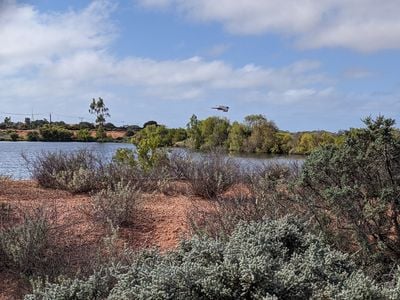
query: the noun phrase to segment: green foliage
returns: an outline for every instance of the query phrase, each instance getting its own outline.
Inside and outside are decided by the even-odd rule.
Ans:
[[[277,143],[275,134],[279,131],[277,127],[272,121],[267,120],[264,115],[250,115],[245,118],[246,125],[250,128],[251,132],[249,137],[246,142],[246,151],[249,152],[265,153],[269,153],[273,152],[273,148]]]
[[[272,148],[272,152],[275,153],[283,153],[288,154],[294,146],[294,140],[293,135],[287,132],[277,132],[275,137],[276,137],[277,144]]]
[[[72,140],[73,134],[74,133],[64,128],[55,125],[51,125],[47,124],[38,129],[41,136],[41,139],[45,141],[68,141]]]
[[[10,135],[11,140],[13,141],[17,141],[19,137],[18,133],[14,132],[13,131]]]
[[[228,150],[232,152],[243,152],[246,139],[250,133],[248,128],[244,125],[237,122],[234,122],[230,128],[227,142],[228,144]]]
[[[297,154],[310,154],[313,150],[317,148],[318,144],[318,139],[316,135],[312,133],[303,133],[300,137],[299,141],[294,151],[293,152]]]
[[[93,139],[91,135],[90,130],[87,128],[81,128],[83,129],[79,129],[78,133],[77,131],[76,140],[86,142],[93,141]]]
[[[202,145],[203,141],[200,129],[200,122],[197,117],[196,115],[192,115],[188,124],[187,125],[187,132],[189,140],[189,146],[194,149],[200,149],[201,145]]]
[[[399,262],[400,254],[400,207],[398,199],[400,199],[400,140],[393,128],[394,120],[378,117],[375,121],[370,118],[365,119],[366,128],[354,129],[346,132],[344,141],[342,145],[329,145],[318,149],[311,154],[304,163],[300,183],[301,199],[308,211],[315,219],[320,229],[327,232],[332,241],[344,249],[357,250],[362,259],[366,261],[380,261],[387,266],[390,261]],[[373,268],[378,271],[380,266],[375,264]]]
[[[134,136],[132,140],[136,148],[137,155],[138,161],[142,168],[146,170],[154,167],[162,161],[165,157],[165,153],[158,148],[164,146],[168,132],[165,126],[148,125],[142,130]]]
[[[35,131],[29,131],[27,135],[27,140],[30,141],[39,141],[40,139],[40,137],[39,132]]]
[[[110,117],[109,110],[105,105],[104,101],[100,96],[97,100],[93,98],[91,103],[90,106],[89,112],[96,115],[96,120],[95,120],[97,127],[96,138],[100,140],[106,138],[106,134],[104,130],[104,126],[106,119],[106,117]]]
[[[127,148],[118,148],[112,160],[118,163],[125,164],[131,166],[135,166],[137,162],[136,163],[135,155],[135,151]]]
[[[103,268],[87,279],[65,279],[55,284],[47,283],[43,286],[36,286],[32,294],[24,297],[31,300],[48,299],[66,300],[93,299],[344,299],[398,299],[400,289],[400,282],[395,279],[392,286],[381,286],[358,270],[347,254],[331,249],[320,237],[309,234],[302,223],[291,218],[285,218],[277,221],[267,221],[239,225],[230,238],[222,240],[195,237],[189,241],[183,242],[178,250],[162,255],[152,252],[145,252],[138,256],[133,263],[126,265],[119,264]]]
[[[226,147],[226,142],[228,137],[228,133],[230,125],[228,120],[226,118],[214,117],[210,117],[200,122],[199,127],[202,138],[204,142],[201,147],[202,150],[207,150],[214,149],[219,147],[224,148]]]

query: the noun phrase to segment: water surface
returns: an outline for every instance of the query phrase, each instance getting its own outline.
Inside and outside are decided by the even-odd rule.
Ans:
[[[106,160],[110,160],[118,148],[125,148],[134,149],[134,145],[125,143],[101,143],[69,142],[0,142],[0,175],[8,175],[15,179],[29,179],[30,175],[26,162],[22,155],[30,159],[32,159],[44,152],[72,152],[84,149],[95,152]],[[263,164],[270,163],[278,163],[303,162],[304,156],[283,156],[256,154],[241,155],[228,155],[233,159],[239,163],[243,167],[252,167]],[[182,149],[171,149],[168,151],[189,151]],[[195,153],[195,155],[203,155],[200,153]]]

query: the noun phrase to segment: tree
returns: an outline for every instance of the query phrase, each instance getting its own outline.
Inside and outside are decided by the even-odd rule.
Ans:
[[[225,147],[227,140],[228,136],[228,132],[230,127],[229,121],[225,118],[215,117],[209,117],[201,122],[199,127],[204,144],[200,147],[206,150],[212,149],[218,147]]]
[[[228,140],[228,147],[229,151],[235,152],[239,152],[243,151],[243,146],[247,137],[249,133],[249,132],[246,126],[238,122],[234,122],[231,127],[229,131]]]
[[[195,114],[193,114],[190,119],[189,123],[187,125],[187,132],[189,140],[190,146],[191,148],[195,149],[199,149],[203,141],[200,129],[200,122]]]
[[[136,146],[136,150],[138,158],[140,165],[144,170],[148,170],[152,168],[158,164],[162,160],[164,156],[162,152],[157,149],[160,147],[165,146],[165,143],[168,132],[165,126],[148,125],[142,130],[135,135],[132,139],[133,144]]]
[[[158,123],[156,121],[152,120],[151,120],[149,121],[148,121],[143,124],[143,128],[148,127],[146,126],[153,125],[158,126]]]
[[[4,123],[6,128],[11,128],[13,123],[12,124],[11,117],[5,117],[4,119]]]
[[[245,117],[245,121],[246,125],[250,128],[251,134],[246,142],[246,148],[247,152],[254,152],[269,153],[273,152],[273,149],[278,143],[276,136],[277,131],[278,133],[278,128],[273,121],[269,121],[265,116],[258,114],[260,115],[250,115]]]
[[[93,98],[91,103],[90,106],[89,112],[96,115],[96,119],[95,121],[97,126],[97,130],[96,137],[100,139],[106,138],[106,134],[104,130],[104,126],[106,119],[106,117],[110,117],[109,110],[105,105],[104,101],[100,96],[97,101]]]

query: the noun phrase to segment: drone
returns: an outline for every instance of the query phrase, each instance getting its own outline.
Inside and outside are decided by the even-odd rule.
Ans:
[[[220,106],[212,107],[212,109],[220,110],[224,112],[228,112],[229,108],[229,106],[228,106],[218,105]]]

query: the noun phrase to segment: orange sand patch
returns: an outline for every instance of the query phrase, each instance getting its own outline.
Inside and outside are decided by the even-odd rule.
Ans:
[[[35,181],[8,181],[0,183],[0,202],[9,204],[17,210],[27,210],[44,206],[49,210],[53,223],[61,230],[53,236],[57,241],[57,245],[66,251],[71,266],[78,266],[97,253],[97,251],[108,231],[106,227],[94,221],[90,214],[90,196],[83,194],[77,196],[64,191],[40,188]],[[156,247],[164,252],[176,247],[181,238],[188,235],[187,215],[193,206],[193,198],[185,195],[168,196],[160,194],[145,195],[143,200],[139,203],[131,225],[120,229],[119,235],[121,244],[125,244],[133,250]],[[19,278],[17,274],[10,274],[0,270],[0,299],[18,299],[29,290],[29,284]],[[10,220],[11,224],[4,224],[8,226],[14,224],[17,220]]]

